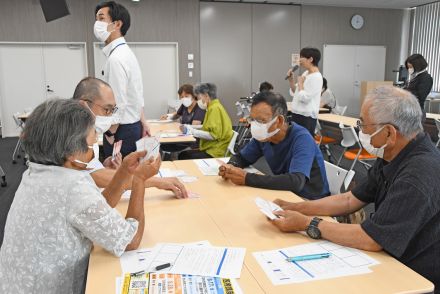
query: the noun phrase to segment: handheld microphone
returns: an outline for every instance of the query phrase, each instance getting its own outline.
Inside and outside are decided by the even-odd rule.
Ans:
[[[299,65],[295,65],[294,67],[293,65],[292,72],[292,73],[298,70],[299,69]],[[290,76],[286,76],[285,79],[286,80],[290,78]]]

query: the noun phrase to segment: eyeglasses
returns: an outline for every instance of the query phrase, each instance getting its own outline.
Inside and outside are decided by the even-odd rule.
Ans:
[[[246,120],[248,124],[251,124],[252,122],[256,122],[260,124],[266,124],[272,122],[276,117],[271,118],[271,120],[267,122],[264,122],[260,120],[251,118],[252,117],[247,117]]]
[[[363,132],[364,131],[364,127],[369,126],[381,125],[381,126],[385,125],[389,124],[387,125],[392,125],[394,128],[398,130],[398,127],[390,123],[384,123],[368,124],[364,124],[360,121],[362,120],[357,120],[356,125],[359,130]]]
[[[118,107],[117,106],[113,106],[112,108],[102,106],[89,100],[83,100],[86,101],[89,103],[97,106],[104,110],[106,115],[110,115],[116,113],[118,109]]]

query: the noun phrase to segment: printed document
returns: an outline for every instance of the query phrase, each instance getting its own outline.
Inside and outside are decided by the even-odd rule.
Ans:
[[[252,253],[258,262],[274,285],[279,285],[304,282],[325,279],[335,278],[345,276],[371,273],[370,266],[379,264],[379,262],[359,250],[339,245],[326,241],[323,241],[286,248]],[[328,258],[290,262],[286,261],[286,258],[311,254],[328,253],[332,255]]]

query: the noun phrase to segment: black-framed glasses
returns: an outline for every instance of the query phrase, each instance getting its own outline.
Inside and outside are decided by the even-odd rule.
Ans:
[[[110,107],[112,108],[101,106],[103,105],[100,105],[89,100],[83,100],[86,101],[89,103],[97,106],[104,110],[106,115],[111,115],[116,113],[118,109],[118,107],[116,106]]]
[[[394,125],[388,122],[387,123],[383,123],[367,124],[363,124],[361,120],[357,120],[356,123],[357,128],[361,131],[363,132],[364,131],[364,127],[369,126],[375,126],[380,125],[378,126],[383,126],[388,124],[391,125],[396,129],[398,129],[399,128]]]

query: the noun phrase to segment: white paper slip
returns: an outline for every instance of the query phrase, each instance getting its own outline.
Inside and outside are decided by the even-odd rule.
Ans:
[[[179,137],[188,136],[188,135],[178,132],[169,132],[165,133],[160,133],[160,138],[174,138]]]
[[[249,166],[243,169],[247,172],[250,173],[260,173],[260,171],[251,165],[252,166]]]
[[[116,294],[122,294],[122,290],[123,286],[124,277],[116,277],[116,286],[115,284],[116,290]]]
[[[143,160],[149,159],[152,158],[157,158],[159,155],[160,144],[158,139],[155,137],[143,137],[143,138],[137,141],[136,143],[137,151],[147,151],[147,153]]]
[[[181,170],[175,170],[167,168],[161,168],[158,173],[158,176],[163,178],[166,177],[181,177],[186,176],[186,175],[185,171]]]
[[[125,252],[121,255],[120,260],[122,272],[123,274],[127,273],[131,273],[143,271],[151,262],[153,248],[144,248]]]
[[[199,179],[197,177],[193,176],[184,176],[182,177],[178,177],[179,180],[184,183],[190,183],[195,182]]]
[[[186,245],[182,244],[163,243],[156,246],[152,254],[153,258],[146,270],[150,272],[154,272],[156,266],[170,263],[171,267],[165,269],[160,271],[166,273],[185,274],[228,278],[239,278],[241,274],[246,248],[219,247],[201,246]]]
[[[258,197],[254,199],[257,206],[263,214],[265,214],[269,219],[273,220],[278,218],[277,216],[272,213],[276,211],[281,211],[283,210],[281,207],[274,203],[270,201]]]
[[[151,119],[147,120],[147,122],[152,123],[170,123],[174,121],[170,119],[168,119],[162,120],[158,119]]]
[[[226,164],[229,161],[230,157],[225,157],[221,158],[217,158],[201,159],[194,160],[194,161],[203,175],[208,176],[217,176],[219,171],[219,168],[222,162]],[[255,168],[251,165],[251,166],[244,168],[245,171],[251,173],[259,173],[259,170]]]
[[[216,159],[210,158],[212,159],[198,159],[194,160],[194,161],[198,167],[201,173],[206,176],[217,176],[219,171],[220,163],[216,160],[222,160],[220,159]]]
[[[359,250],[342,246],[327,241],[323,241],[274,250],[258,252],[252,253],[267,275],[274,285],[279,285],[334,278],[345,276],[370,273],[371,269],[369,267],[380,263]],[[290,257],[322,253],[328,253],[332,254],[327,258],[290,262],[285,259]]]
[[[128,273],[133,273],[143,271],[150,265],[153,257],[152,253],[155,248],[144,248],[125,252],[121,255],[120,260],[122,272],[123,274]],[[189,243],[185,244],[197,247],[204,246],[211,246],[208,240],[198,241],[198,242]],[[184,245],[183,243],[178,245]]]
[[[131,190],[126,190],[122,193],[121,198],[122,199],[130,199],[131,195]]]
[[[157,175],[154,176],[163,178],[170,177],[174,177],[178,178],[181,182],[186,183],[191,183],[196,181],[199,179],[196,177],[187,175],[185,171],[181,170],[176,170],[165,168],[161,168],[163,169],[160,169]]]

